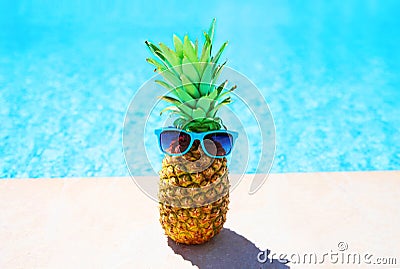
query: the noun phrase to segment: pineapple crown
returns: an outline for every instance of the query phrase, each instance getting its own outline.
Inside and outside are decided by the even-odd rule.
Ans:
[[[199,55],[198,39],[193,43],[186,34],[183,41],[177,36],[173,35],[174,50],[159,42],[159,47],[148,41],[145,42],[150,51],[156,58],[146,58],[146,61],[155,66],[155,72],[157,72],[162,76],[164,80],[156,80],[155,82],[166,88],[172,96],[165,95],[159,98],[173,105],[163,109],[160,114],[167,111],[172,115],[176,115],[177,119],[174,122],[174,126],[180,129],[192,132],[202,132],[221,129],[222,127],[226,128],[223,124],[220,118],[216,116],[218,110],[223,106],[231,102],[230,92],[234,90],[236,86],[231,87],[228,91],[226,88],[228,81],[225,81],[219,85],[215,85],[219,76],[226,62],[218,64],[221,55],[228,43],[229,42],[225,41],[216,54],[212,57],[212,52],[215,24],[216,20],[214,18],[207,32],[204,32],[204,44]]]

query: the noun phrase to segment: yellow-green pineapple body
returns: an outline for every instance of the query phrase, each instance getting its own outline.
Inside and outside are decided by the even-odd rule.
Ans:
[[[182,157],[193,162],[198,161],[199,149],[195,149],[188,152],[185,156],[179,157],[167,156],[163,159],[162,168],[160,172],[160,188],[159,192],[160,200],[159,206],[160,214],[160,222],[167,236],[179,243],[188,244],[200,244],[207,241],[220,232],[226,220],[226,215],[228,210],[229,198],[229,181],[227,175],[227,161],[225,158],[221,159],[214,159],[209,163],[205,164],[208,166],[204,171],[190,173],[190,167],[182,167]],[[206,156],[201,158],[209,159]]]

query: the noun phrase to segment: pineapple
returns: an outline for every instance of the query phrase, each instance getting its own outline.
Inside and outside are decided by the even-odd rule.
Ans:
[[[160,172],[159,199],[160,222],[167,236],[179,243],[188,244],[201,244],[207,241],[220,232],[226,219],[229,201],[229,184],[227,162],[226,158],[213,158],[205,155],[198,140],[196,140],[188,152],[181,156],[174,156],[166,155],[162,162],[162,168]],[[155,71],[162,75],[163,79],[155,82],[168,89],[170,95],[159,97],[172,105],[165,108],[161,113],[167,111],[176,116],[174,123],[176,128],[195,133],[218,130],[224,127],[221,119],[216,116],[218,109],[232,101],[228,94],[237,87],[226,89],[227,81],[217,86],[217,80],[226,62],[218,64],[219,59],[228,42],[223,44],[214,56],[212,56],[212,47],[215,23],[215,18],[211,24],[208,32],[204,32],[205,40],[200,54],[198,40],[192,42],[186,34],[182,40],[174,34],[173,38],[174,48],[172,49],[160,42],[158,46],[150,42],[145,42],[151,53],[156,57],[145,60],[156,67]],[[171,146],[171,150],[178,152],[182,141],[175,141]],[[219,145],[215,145],[215,151],[221,151],[225,150]]]

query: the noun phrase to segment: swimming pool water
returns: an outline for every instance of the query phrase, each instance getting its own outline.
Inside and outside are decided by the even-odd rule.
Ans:
[[[204,1],[193,3],[153,1],[148,5],[125,1],[104,1],[99,5],[92,2],[64,1],[51,5],[38,1],[5,2],[0,3],[0,178],[43,177],[117,176],[127,175],[122,148],[122,127],[126,110],[137,89],[153,75],[152,67],[144,61],[149,55],[144,45],[146,39],[171,43],[172,33],[200,36],[213,17],[217,18],[216,42],[220,44],[227,39],[231,41],[225,54],[229,66],[244,74],[256,84],[269,104],[276,124],[276,155],[272,172],[381,170],[396,170],[400,169],[400,41],[400,1],[333,1],[328,3],[309,1],[257,1],[250,3],[222,1]],[[153,174],[152,168],[139,165],[142,155],[138,154],[138,174]],[[250,173],[255,164],[250,164]]]

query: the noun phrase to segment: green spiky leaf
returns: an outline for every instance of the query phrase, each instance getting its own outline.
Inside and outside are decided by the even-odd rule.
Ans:
[[[203,63],[208,63],[210,61],[211,53],[211,43],[209,39],[207,34],[205,32],[205,41],[203,46],[202,51],[200,58],[200,62]]]
[[[182,59],[184,54],[183,53],[183,44],[179,37],[175,35],[173,35],[173,39],[175,50],[179,58],[180,57]]]
[[[193,98],[190,94],[187,93],[186,89],[182,87],[179,87],[175,89],[175,92],[178,97],[181,101],[183,103],[192,102],[189,104],[192,104]]]
[[[174,121],[173,125],[180,129],[183,129],[184,124],[186,123],[186,120],[182,118],[178,118]]]
[[[197,108],[193,110],[192,113],[192,117],[193,119],[204,118],[206,116],[206,112],[200,108]]]
[[[208,31],[208,36],[209,36],[211,41],[213,41],[214,35],[215,26],[216,22],[216,19],[214,18],[211,23],[210,27]]]
[[[200,92],[202,96],[207,96],[208,93],[211,92],[211,87],[213,87],[209,84],[211,83],[202,83],[202,81],[199,85]]]
[[[173,71],[172,73],[171,69],[165,69],[161,74],[165,80],[169,82],[173,87],[179,87],[182,83],[179,76],[177,76]]]
[[[192,82],[186,75],[182,73],[180,79],[181,77],[182,84],[183,86],[190,95],[195,99],[196,99],[200,97],[200,93],[199,92]]]
[[[228,82],[226,79],[225,81],[218,86],[216,90],[217,94],[218,97],[226,86]]]
[[[197,107],[201,108],[203,110],[207,113],[210,109],[210,108],[212,105],[214,101],[215,100],[210,99],[207,97],[201,97],[197,102]]]
[[[155,80],[155,82],[165,88],[170,91],[173,91],[174,89],[174,87],[167,83],[167,82],[159,80]]]
[[[236,89],[236,85],[234,85],[231,89],[225,92],[220,94],[220,95],[215,99],[220,100],[224,97],[228,95],[234,90]]]
[[[217,63],[219,59],[222,54],[222,53],[226,47],[228,43],[228,41],[226,41],[220,48],[219,50],[214,57],[213,56],[211,60],[213,63]]]
[[[221,72],[222,72],[223,68],[226,63],[226,60],[222,65],[218,65],[215,69],[213,75],[212,82],[210,83],[214,84],[218,82],[217,81]]]
[[[172,97],[168,96],[162,96],[159,98],[165,101],[173,104],[178,107],[179,106],[182,104],[180,101]]]
[[[179,57],[176,52],[175,52],[169,48],[164,44],[163,43],[159,43],[160,48],[166,60],[171,66],[175,68],[180,67],[181,63],[181,59]],[[183,71],[178,68],[178,74],[182,72]]]
[[[151,64],[155,66],[157,71],[160,72],[164,71],[164,70],[168,68],[166,66],[152,58],[147,58],[146,61]]]
[[[186,105],[187,104],[183,104],[179,106],[178,109],[190,117],[192,113],[192,108]]]
[[[169,112],[173,111],[171,112],[179,112],[180,110],[175,106],[170,106],[168,107],[167,107],[160,111],[160,115],[161,115],[165,112],[169,111]]]
[[[200,81],[200,76],[195,66],[189,59],[184,56],[183,60],[182,61],[182,68],[183,74],[185,74],[193,84],[201,82]]]
[[[147,41],[145,41],[145,43],[148,47],[151,52],[158,58],[160,62],[162,62],[165,67],[167,68],[172,67],[170,63],[168,62],[160,49],[155,45]]]
[[[205,68],[204,72],[201,78],[200,85],[200,91],[203,96],[208,94],[210,89],[210,85],[213,79],[213,77],[214,69],[213,71],[214,65],[212,64],[207,64]]]
[[[214,86],[213,85],[214,89],[209,93],[208,98],[209,98],[213,100],[216,100],[219,94],[217,90],[216,90]]]
[[[185,35],[184,40],[183,46],[184,50],[184,55],[192,62],[198,62],[198,60],[197,56],[195,52],[195,49],[193,45],[188,36],[189,35]]]

